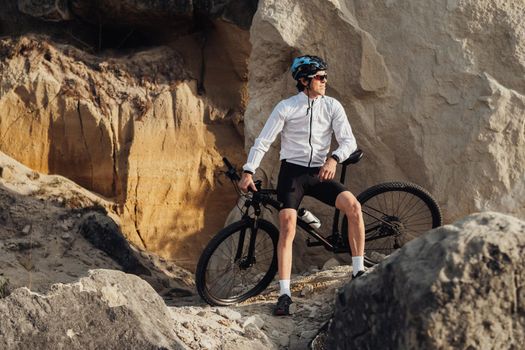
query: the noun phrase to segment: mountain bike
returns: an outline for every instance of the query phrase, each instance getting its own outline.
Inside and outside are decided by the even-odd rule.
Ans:
[[[277,246],[279,230],[270,222],[260,217],[264,208],[279,210],[281,203],[276,200],[276,189],[261,189],[261,180],[255,181],[257,192],[242,193],[238,186],[239,176],[236,170],[227,159],[222,158],[228,170],[224,173],[231,181],[237,193],[245,199],[242,208],[242,218],[219,231],[206,246],[199,260],[196,271],[196,284],[199,295],[210,305],[223,306],[241,302],[262,292],[274,278],[277,271]],[[404,182],[387,182],[370,187],[356,197],[360,203],[365,223],[365,265],[370,266],[376,264],[411,240],[420,236],[427,231],[442,224],[442,215],[438,204],[426,190],[415,184]],[[331,234],[325,237],[314,227],[298,216],[296,224],[308,234],[306,242],[308,247],[322,246],[333,253],[350,253],[347,234],[348,223],[345,215],[340,221],[340,211],[335,209]],[[363,156],[362,150],[358,150],[342,163],[340,180],[344,185],[347,165],[357,163]]]

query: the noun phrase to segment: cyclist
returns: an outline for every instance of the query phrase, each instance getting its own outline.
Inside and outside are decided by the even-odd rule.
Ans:
[[[353,278],[358,277],[364,273],[364,224],[360,205],[355,196],[340,183],[333,180],[337,163],[345,160],[357,147],[356,142],[346,115],[341,103],[325,94],[327,79],[327,64],[320,57],[307,55],[295,58],[291,67],[292,76],[297,82],[297,94],[278,103],[274,109],[249,153],[239,185],[244,192],[249,189],[256,191],[253,176],[264,155],[279,133],[281,133],[280,170],[278,178],[277,193],[278,200],[283,203],[279,213],[280,231],[277,250],[280,293],[274,312],[275,315],[289,315],[293,313],[294,306],[291,298],[290,283],[292,260],[292,245],[296,230],[297,210],[304,195],[311,196],[342,211],[348,218],[348,233],[352,256]],[[328,157],[333,132],[339,146]]]

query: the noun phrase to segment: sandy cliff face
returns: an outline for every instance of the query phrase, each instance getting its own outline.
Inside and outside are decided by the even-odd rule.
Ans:
[[[66,45],[54,44],[44,37],[23,37],[19,39],[7,39],[0,42],[3,59],[1,63],[2,87],[0,97],[2,116],[0,120],[0,146],[3,151],[37,171],[64,175],[82,185],[115,201],[124,232],[134,244],[184,263],[194,264],[194,255],[208,239],[209,235],[199,235],[205,226],[211,231],[221,226],[233,202],[230,187],[216,185],[217,167],[221,165],[220,153],[231,155],[236,161],[241,152],[241,138],[226,115],[229,111],[215,105],[197,92],[197,83],[184,68],[182,56],[169,47],[161,47],[121,57],[101,57],[89,55]],[[218,198],[229,205],[217,205]]]
[[[423,2],[409,0],[389,1],[317,1],[313,2],[261,0],[251,29],[252,53],[250,57],[249,103],[245,117],[247,148],[252,145],[274,105],[281,99],[296,93],[288,68],[292,57],[301,54],[319,54],[329,62],[328,94],[343,102],[358,141],[366,156],[348,175],[351,190],[358,192],[377,182],[394,179],[408,180],[422,185],[434,194],[443,208],[447,221],[478,210],[491,209],[523,216],[525,212],[525,86],[522,78],[525,72],[525,7],[522,1],[445,1]],[[278,145],[274,145],[263,163],[260,173],[275,186],[278,172]]]

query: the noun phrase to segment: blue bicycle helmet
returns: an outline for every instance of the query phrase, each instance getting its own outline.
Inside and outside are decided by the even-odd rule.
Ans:
[[[295,80],[299,80],[301,78],[305,78],[314,74],[319,71],[327,69],[327,63],[317,56],[306,55],[295,58],[291,67],[292,76]]]

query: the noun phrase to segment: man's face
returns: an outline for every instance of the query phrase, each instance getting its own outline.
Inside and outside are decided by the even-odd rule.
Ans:
[[[311,78],[310,91],[314,96],[311,97],[320,96],[318,95],[324,96],[326,91],[327,75],[326,71],[318,71],[315,75],[315,76]]]

